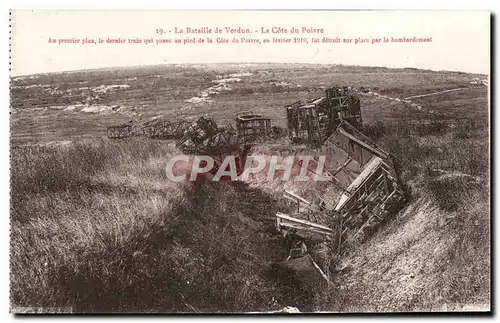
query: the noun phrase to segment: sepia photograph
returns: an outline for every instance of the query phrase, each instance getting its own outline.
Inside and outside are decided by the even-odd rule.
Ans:
[[[10,312],[15,314],[126,313],[163,314],[254,313],[277,314],[318,313],[487,313],[491,311],[490,106],[491,13],[487,11],[229,11],[11,10],[10,135]]]

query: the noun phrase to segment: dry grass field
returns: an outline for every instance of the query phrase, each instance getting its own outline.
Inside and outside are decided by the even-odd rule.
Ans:
[[[489,308],[490,288],[490,200],[488,87],[473,81],[487,76],[453,72],[370,67],[287,64],[223,64],[217,65],[155,66],[52,74],[13,78],[11,85],[11,305],[18,307],[69,307],[78,312],[211,312],[269,311],[293,305],[303,311],[376,311],[461,310]],[[389,221],[370,239],[338,260],[331,273],[334,286],[303,286],[291,275],[277,277],[272,265],[287,258],[286,242],[274,229],[274,216],[280,205],[279,194],[283,187],[216,183],[178,184],[167,181],[164,169],[169,157],[177,153],[174,142],[148,139],[112,140],[105,138],[107,126],[133,121],[140,122],[162,114],[171,120],[195,121],[199,116],[209,115],[222,125],[233,123],[236,112],[249,110],[270,116],[274,125],[286,128],[284,106],[298,100],[320,97],[329,85],[351,86],[359,90],[366,134],[397,156],[404,167],[403,178],[411,188],[412,198],[407,207]],[[400,99],[457,88],[461,90],[411,99],[414,105],[404,104]]]

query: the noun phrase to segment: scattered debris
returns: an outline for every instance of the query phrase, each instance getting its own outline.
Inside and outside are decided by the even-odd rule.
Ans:
[[[121,84],[119,85],[102,85],[92,88],[93,91],[97,93],[106,93],[113,90],[118,90],[130,88],[130,85],[126,84]]]
[[[241,72],[239,73],[234,73],[229,75],[229,77],[235,78],[240,77],[252,76],[254,74],[250,72]]]
[[[72,105],[68,106],[62,110],[66,111],[72,111],[76,109],[82,109],[86,106],[82,104],[76,104],[78,105]]]
[[[489,83],[487,79],[484,79],[482,80],[478,78],[475,78],[469,82],[471,85],[480,86],[482,85],[487,86],[489,85]]]
[[[230,74],[228,78],[221,75],[218,75],[216,79],[210,82],[217,84],[216,85],[209,87],[205,90],[201,91],[199,95],[185,100],[185,102],[194,104],[195,105],[211,104],[215,101],[209,97],[212,95],[217,95],[222,92],[231,90],[231,87],[227,84],[238,83],[242,82],[241,77],[253,75],[252,73],[241,73],[237,74]]]
[[[328,240],[332,239],[333,230],[326,226],[314,223],[310,221],[299,219],[283,213],[277,211],[276,218],[276,227],[278,231],[285,229],[287,230],[292,229],[302,231],[307,231],[319,234],[324,236],[324,239]]]
[[[205,103],[213,103],[213,100],[211,100],[207,97],[206,96],[202,96],[200,97],[193,97],[189,99],[187,99],[184,101],[188,103],[192,103],[196,105],[197,105]]]
[[[275,86],[288,87],[292,86],[292,84],[287,82],[282,81],[280,82],[272,82],[271,84]]]
[[[91,106],[87,106],[81,109],[81,112],[92,113],[96,113],[105,114],[109,113],[113,111],[113,108],[110,106],[92,105]]]

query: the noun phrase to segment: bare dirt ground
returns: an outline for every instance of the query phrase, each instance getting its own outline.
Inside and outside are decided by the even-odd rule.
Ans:
[[[220,311],[274,311],[289,305],[308,311],[391,311],[484,309],[489,307],[490,258],[489,247],[489,120],[487,76],[453,72],[370,67],[287,64],[222,64],[218,65],[158,66],[114,69],[18,77],[11,80],[11,296],[12,306],[71,308],[76,311],[180,311],[187,312]],[[286,128],[284,106],[298,100],[318,98],[330,85],[351,86],[360,96],[366,134],[400,158],[404,167],[403,178],[412,188],[412,199],[406,209],[389,221],[371,238],[339,259],[330,273],[335,286],[303,289],[290,277],[275,277],[269,267],[286,257],[287,247],[274,230],[273,220],[284,184],[252,183],[245,187],[225,186],[198,187],[170,185],[162,169],[175,148],[172,142],[142,138],[115,142],[104,138],[107,126],[133,121],[146,121],[162,114],[171,120],[194,120],[203,115],[209,115],[222,125],[232,123],[237,112],[249,110],[271,117],[273,124]],[[289,143],[283,138],[274,149],[272,144],[254,147],[255,151],[263,152],[285,148]],[[304,186],[293,188],[305,196],[315,188]]]

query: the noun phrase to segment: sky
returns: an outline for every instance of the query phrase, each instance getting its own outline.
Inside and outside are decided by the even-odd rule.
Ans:
[[[192,63],[257,63],[261,62],[337,64],[370,66],[409,67],[436,70],[446,70],[488,74],[490,69],[490,13],[486,11],[224,11],[49,11],[40,10],[36,11],[14,11],[11,18],[11,76],[64,71],[126,66]],[[180,29],[193,28],[248,28],[252,34],[199,34],[189,35],[173,33],[176,27]],[[277,43],[259,44],[231,44],[232,37],[261,39],[307,37],[309,44],[281,44]],[[153,44],[106,44],[81,44],[84,38],[97,40],[110,38],[137,39],[153,39]],[[432,38],[432,42],[420,43],[371,43],[371,39],[406,37]],[[201,38],[211,37],[214,43],[176,44],[156,44],[157,39],[181,39],[195,37],[196,41]],[[352,39],[352,43],[312,43],[311,38],[329,38]],[[323,29],[323,33],[290,33],[292,28]],[[272,30],[273,26],[277,32],[286,29],[287,33],[261,34],[261,28]],[[59,39],[79,39],[79,43],[59,43]],[[230,43],[216,43],[218,37],[227,39]],[[368,43],[355,43],[356,39],[367,39]],[[164,35],[158,34],[158,29],[163,29]],[[49,39],[57,41],[52,44]]]

